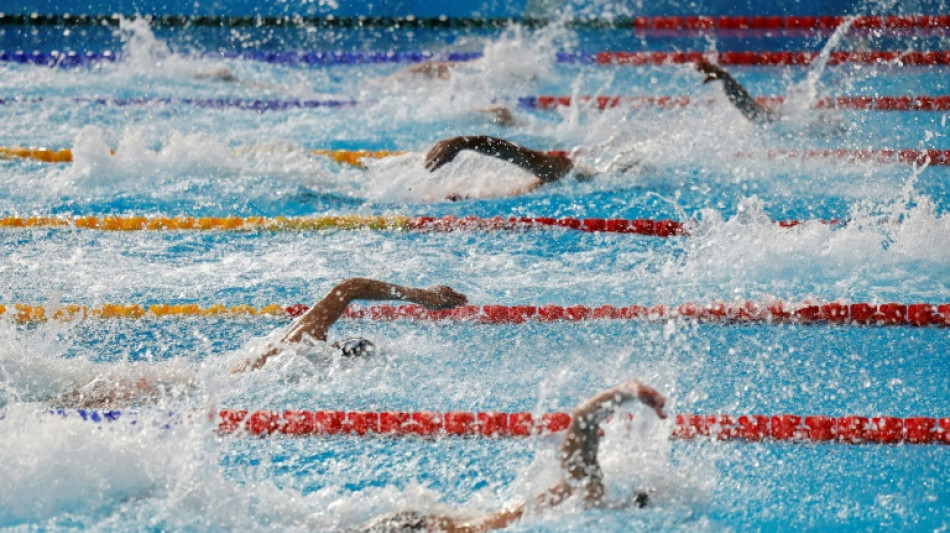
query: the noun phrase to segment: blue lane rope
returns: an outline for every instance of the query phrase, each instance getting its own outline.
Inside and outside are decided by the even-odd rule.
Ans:
[[[312,66],[382,64],[410,64],[433,60],[455,62],[471,61],[483,56],[482,52],[459,52],[437,53],[430,51],[398,52],[303,52],[254,51],[250,52],[208,52],[187,56],[202,59],[230,59],[262,62],[271,64]],[[709,55],[699,51],[685,52],[562,52],[555,54],[555,62],[564,64],[635,65],[686,64],[698,61]],[[950,65],[950,51],[942,50],[926,51],[893,51],[837,52],[832,54],[829,64],[855,63],[864,64],[896,64],[910,66]],[[98,52],[53,51],[49,52],[0,51],[0,62],[52,66],[71,67],[114,62],[122,59],[122,53]],[[818,54],[814,52],[759,52],[735,51],[718,53],[718,62],[728,65],[752,65],[765,66],[810,64]]]
[[[119,410],[74,409],[55,409],[47,411],[49,414],[56,415],[66,418],[73,414],[75,414],[82,418],[82,420],[94,422],[110,422],[117,421],[124,414],[128,415],[130,414]],[[130,423],[134,424],[136,420],[132,419]]]
[[[482,52],[452,52],[441,54],[429,51],[403,52],[291,52],[257,51],[255,52],[206,52],[193,56],[204,59],[235,59],[287,65],[345,65],[368,64],[408,64],[434,60],[457,62],[470,61],[482,57]],[[110,63],[122,60],[124,54],[107,51],[101,52],[52,51],[50,52],[0,51],[0,62],[46,66],[71,67]],[[591,56],[590,62],[593,62],[594,54],[586,54]]]
[[[204,108],[222,109],[227,108],[236,108],[244,110],[262,111],[275,111],[291,109],[336,108],[357,106],[360,102],[353,100],[271,100],[220,98],[146,98],[142,97],[130,98],[95,98],[75,97],[68,100],[72,102],[122,107],[158,104],[165,105],[189,105]],[[0,98],[0,105],[4,105],[20,103],[40,103],[47,100],[41,97],[13,98]]]

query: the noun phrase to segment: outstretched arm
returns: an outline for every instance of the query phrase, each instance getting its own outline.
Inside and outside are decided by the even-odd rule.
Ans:
[[[458,153],[464,150],[471,150],[486,155],[498,158],[516,165],[532,173],[545,182],[557,181],[573,169],[573,162],[565,155],[549,154],[524,147],[503,139],[487,136],[461,136],[442,140],[436,143],[427,154],[425,165],[428,170],[433,171],[454,160]]]
[[[340,283],[295,322],[291,330],[279,340],[280,344],[298,342],[306,335],[321,341],[326,341],[329,328],[340,318],[347,307],[353,300],[405,300],[421,304],[432,309],[444,309],[463,305],[468,301],[465,296],[446,286],[440,286],[428,289],[405,287],[381,281],[364,278],[351,278]],[[271,357],[280,352],[279,347],[268,351],[253,361],[245,360],[232,369],[232,373],[260,368]]]
[[[747,90],[724,69],[705,60],[696,63],[696,69],[706,74],[703,84],[718,80],[723,81],[724,90],[728,98],[733,104],[747,119],[758,124],[765,124],[770,123],[779,118],[776,111],[760,104],[749,94]]]

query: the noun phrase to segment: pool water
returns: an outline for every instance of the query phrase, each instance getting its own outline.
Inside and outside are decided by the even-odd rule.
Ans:
[[[345,277],[366,276],[413,286],[451,285],[477,304],[642,305],[744,301],[950,302],[950,171],[947,166],[766,157],[768,151],[799,149],[948,149],[947,112],[821,111],[787,105],[783,121],[765,129],[749,123],[689,65],[627,67],[556,63],[556,53],[614,50],[943,50],[950,44],[942,30],[900,34],[860,32],[689,36],[548,28],[496,30],[354,30],[151,28],[142,21],[123,21],[121,29],[0,27],[0,49],[121,51],[122,61],[66,69],[0,62],[0,145],[73,149],[72,165],[0,159],[0,215],[285,216],[352,214],[676,219],[688,222],[691,236],[667,239],[558,230],[437,233],[353,231],[301,232],[99,232],[79,230],[2,230],[0,304],[235,304],[312,303]],[[75,321],[20,325],[5,318],[0,334],[0,527],[23,530],[336,530],[400,508],[475,516],[545,490],[556,478],[556,435],[523,439],[247,438],[218,435],[200,413],[216,408],[561,412],[624,378],[637,377],[664,392],[670,412],[950,417],[947,328],[603,321],[500,325],[342,320],[330,336],[366,335],[384,350],[376,360],[312,363],[289,357],[243,377],[225,377],[228,366],[286,320],[250,317]],[[942,530],[948,528],[950,447],[672,441],[668,424],[634,406],[635,424],[608,422],[600,455],[611,499],[624,500],[646,487],[654,504],[645,509],[586,510],[576,503],[528,514],[511,531]],[[845,64],[825,67],[737,67],[729,70],[755,95],[828,96],[949,95],[948,68]],[[503,196],[525,180],[510,168],[469,155],[433,174],[424,170],[421,155],[440,137],[490,133],[539,149],[572,150],[604,174],[584,183],[566,180],[517,197]],[[102,425],[46,414],[51,399],[104,373],[131,377],[152,372],[198,374],[197,391],[136,410],[133,419]],[[447,81],[398,74],[407,64],[288,65],[201,55],[242,50],[481,52],[484,58],[457,66]],[[574,106],[545,111],[516,106],[519,96],[587,95],[688,96],[700,104],[673,109]],[[183,98],[284,101],[319,100],[354,101],[353,105],[262,111],[189,105]],[[411,154],[352,168],[309,153],[313,149],[409,150]],[[471,110],[498,104],[510,104],[518,124],[504,129]],[[773,219],[813,220],[789,230],[771,223]],[[147,98],[141,105],[114,105],[112,99]],[[480,198],[446,201],[450,191]],[[830,226],[815,219],[847,220]]]

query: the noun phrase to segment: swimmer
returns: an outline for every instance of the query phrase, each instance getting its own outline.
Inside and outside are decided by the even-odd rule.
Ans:
[[[701,60],[695,64],[696,69],[705,74],[704,84],[717,80],[722,81],[725,94],[732,104],[750,121],[759,125],[765,125],[773,123],[781,117],[781,111],[758,103],[739,82],[734,79],[728,72],[721,67],[706,60]]]
[[[328,330],[343,314],[348,305],[355,300],[403,300],[415,302],[431,309],[444,309],[463,305],[468,301],[465,296],[446,286],[439,286],[427,289],[406,287],[366,278],[351,278],[339,283],[328,294],[294,322],[286,333],[275,343],[266,346],[259,356],[243,360],[230,370],[231,374],[259,369],[270,359],[301,343],[326,342]],[[164,365],[156,363],[133,363],[130,367],[101,374],[90,382],[76,387],[51,402],[57,406],[69,408],[113,408],[133,405],[154,404],[164,399],[184,397],[198,385],[198,379],[192,370],[175,365]],[[334,343],[332,347],[343,357],[371,356],[375,351],[374,344],[365,339],[348,339]]]
[[[457,63],[453,61],[426,61],[424,62],[415,64],[396,73],[394,76],[402,77],[411,76],[418,76],[426,79],[437,80],[449,80],[451,77],[451,69],[455,67]]]
[[[569,174],[573,174],[578,181],[583,181],[593,177],[593,172],[578,167],[571,158],[564,154],[555,154],[534,150],[497,137],[485,136],[459,136],[438,141],[429,151],[425,158],[425,168],[432,172],[453,161],[460,152],[468,150],[503,160],[531,173],[537,179],[520,188],[514,194],[524,194],[532,191],[544,184],[558,181]],[[451,200],[461,200],[461,196],[454,195],[447,198]]]
[[[459,66],[460,62],[431,60],[412,65],[395,73],[381,80],[386,84],[399,83],[404,80],[411,79],[423,79],[429,81],[443,82],[451,79],[453,69]],[[504,127],[511,127],[521,124],[508,106],[497,104],[491,106],[471,109],[471,113],[474,117],[484,120],[489,123]],[[470,66],[481,60],[465,62]]]
[[[367,278],[351,278],[340,283],[324,297],[293,323],[287,333],[282,336],[275,346],[271,346],[258,357],[243,360],[231,369],[232,374],[261,368],[269,359],[283,352],[286,347],[306,341],[314,341],[326,342],[328,330],[342,315],[350,303],[355,300],[405,300],[420,304],[430,309],[446,309],[466,304],[467,297],[446,286],[439,286],[427,289],[406,287]],[[375,350],[375,345],[364,339],[350,339],[333,344],[345,356],[359,356],[372,354]]]
[[[739,83],[724,69],[703,59],[695,65],[696,69],[706,74],[703,84],[721,79],[727,98],[750,122],[760,126],[778,126],[775,130],[778,134],[798,138],[805,130],[809,135],[816,136],[842,135],[848,131],[848,126],[834,115],[822,112],[815,114],[803,114],[793,108],[786,111],[790,101],[787,97],[782,107],[761,104]]]
[[[660,393],[636,380],[631,380],[592,396],[576,408],[560,449],[560,465],[562,472],[562,480],[532,500],[534,509],[553,508],[573,496],[579,496],[586,505],[603,507],[606,503],[602,472],[597,457],[600,438],[600,424],[618,407],[628,401],[636,399],[652,409],[661,420],[667,416],[663,409],[666,400]],[[450,533],[473,533],[505,528],[516,522],[524,515],[528,502],[520,502],[514,505],[485,516],[474,519],[461,519],[412,511],[402,511],[379,517],[360,527],[353,529],[351,533],[373,533],[423,531],[436,531]],[[644,506],[649,502],[646,492],[639,492],[626,505]]]
[[[224,66],[219,66],[209,69],[203,70],[199,70],[193,74],[194,79],[199,80],[219,81],[228,83],[241,82],[241,80],[234,74],[232,70]]]

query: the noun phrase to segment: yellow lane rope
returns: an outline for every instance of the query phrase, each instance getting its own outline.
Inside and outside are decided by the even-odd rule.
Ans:
[[[336,229],[411,230],[413,219],[405,216],[373,216],[345,215],[339,216],[296,217],[152,217],[124,216],[104,217],[10,217],[0,218],[0,229],[19,228],[72,228],[111,231],[172,231],[179,230],[202,231],[249,231],[258,230],[281,231],[307,231]]]
[[[289,316],[284,307],[274,304],[258,308],[247,305],[240,305],[229,307],[219,304],[204,308],[196,304],[183,304],[177,305],[157,304],[146,307],[136,304],[107,304],[97,307],[70,304],[48,309],[44,306],[24,304],[4,305],[0,304],[0,316],[11,316],[21,324],[44,322],[51,319],[65,321],[89,318],[112,319],[123,319],[158,318],[168,316],[232,317],[251,316],[262,316],[285,317]]]
[[[71,149],[64,149],[56,151],[47,148],[15,147],[0,147],[0,159],[6,159],[21,158],[50,163],[68,163],[73,161],[73,155]],[[327,157],[338,163],[359,167],[363,167],[362,160],[368,158],[381,158],[406,154],[408,152],[402,151],[380,150],[375,151],[367,150],[311,150],[307,153]]]
[[[402,151],[378,150],[377,151],[361,150],[313,150],[309,153],[328,157],[338,163],[351,165],[357,167],[363,167],[362,159],[367,158],[375,158],[375,159],[393,156],[403,155],[408,152]]]
[[[71,150],[67,149],[56,151],[45,148],[0,147],[0,159],[24,158],[51,163],[63,163],[72,162],[73,158]]]

